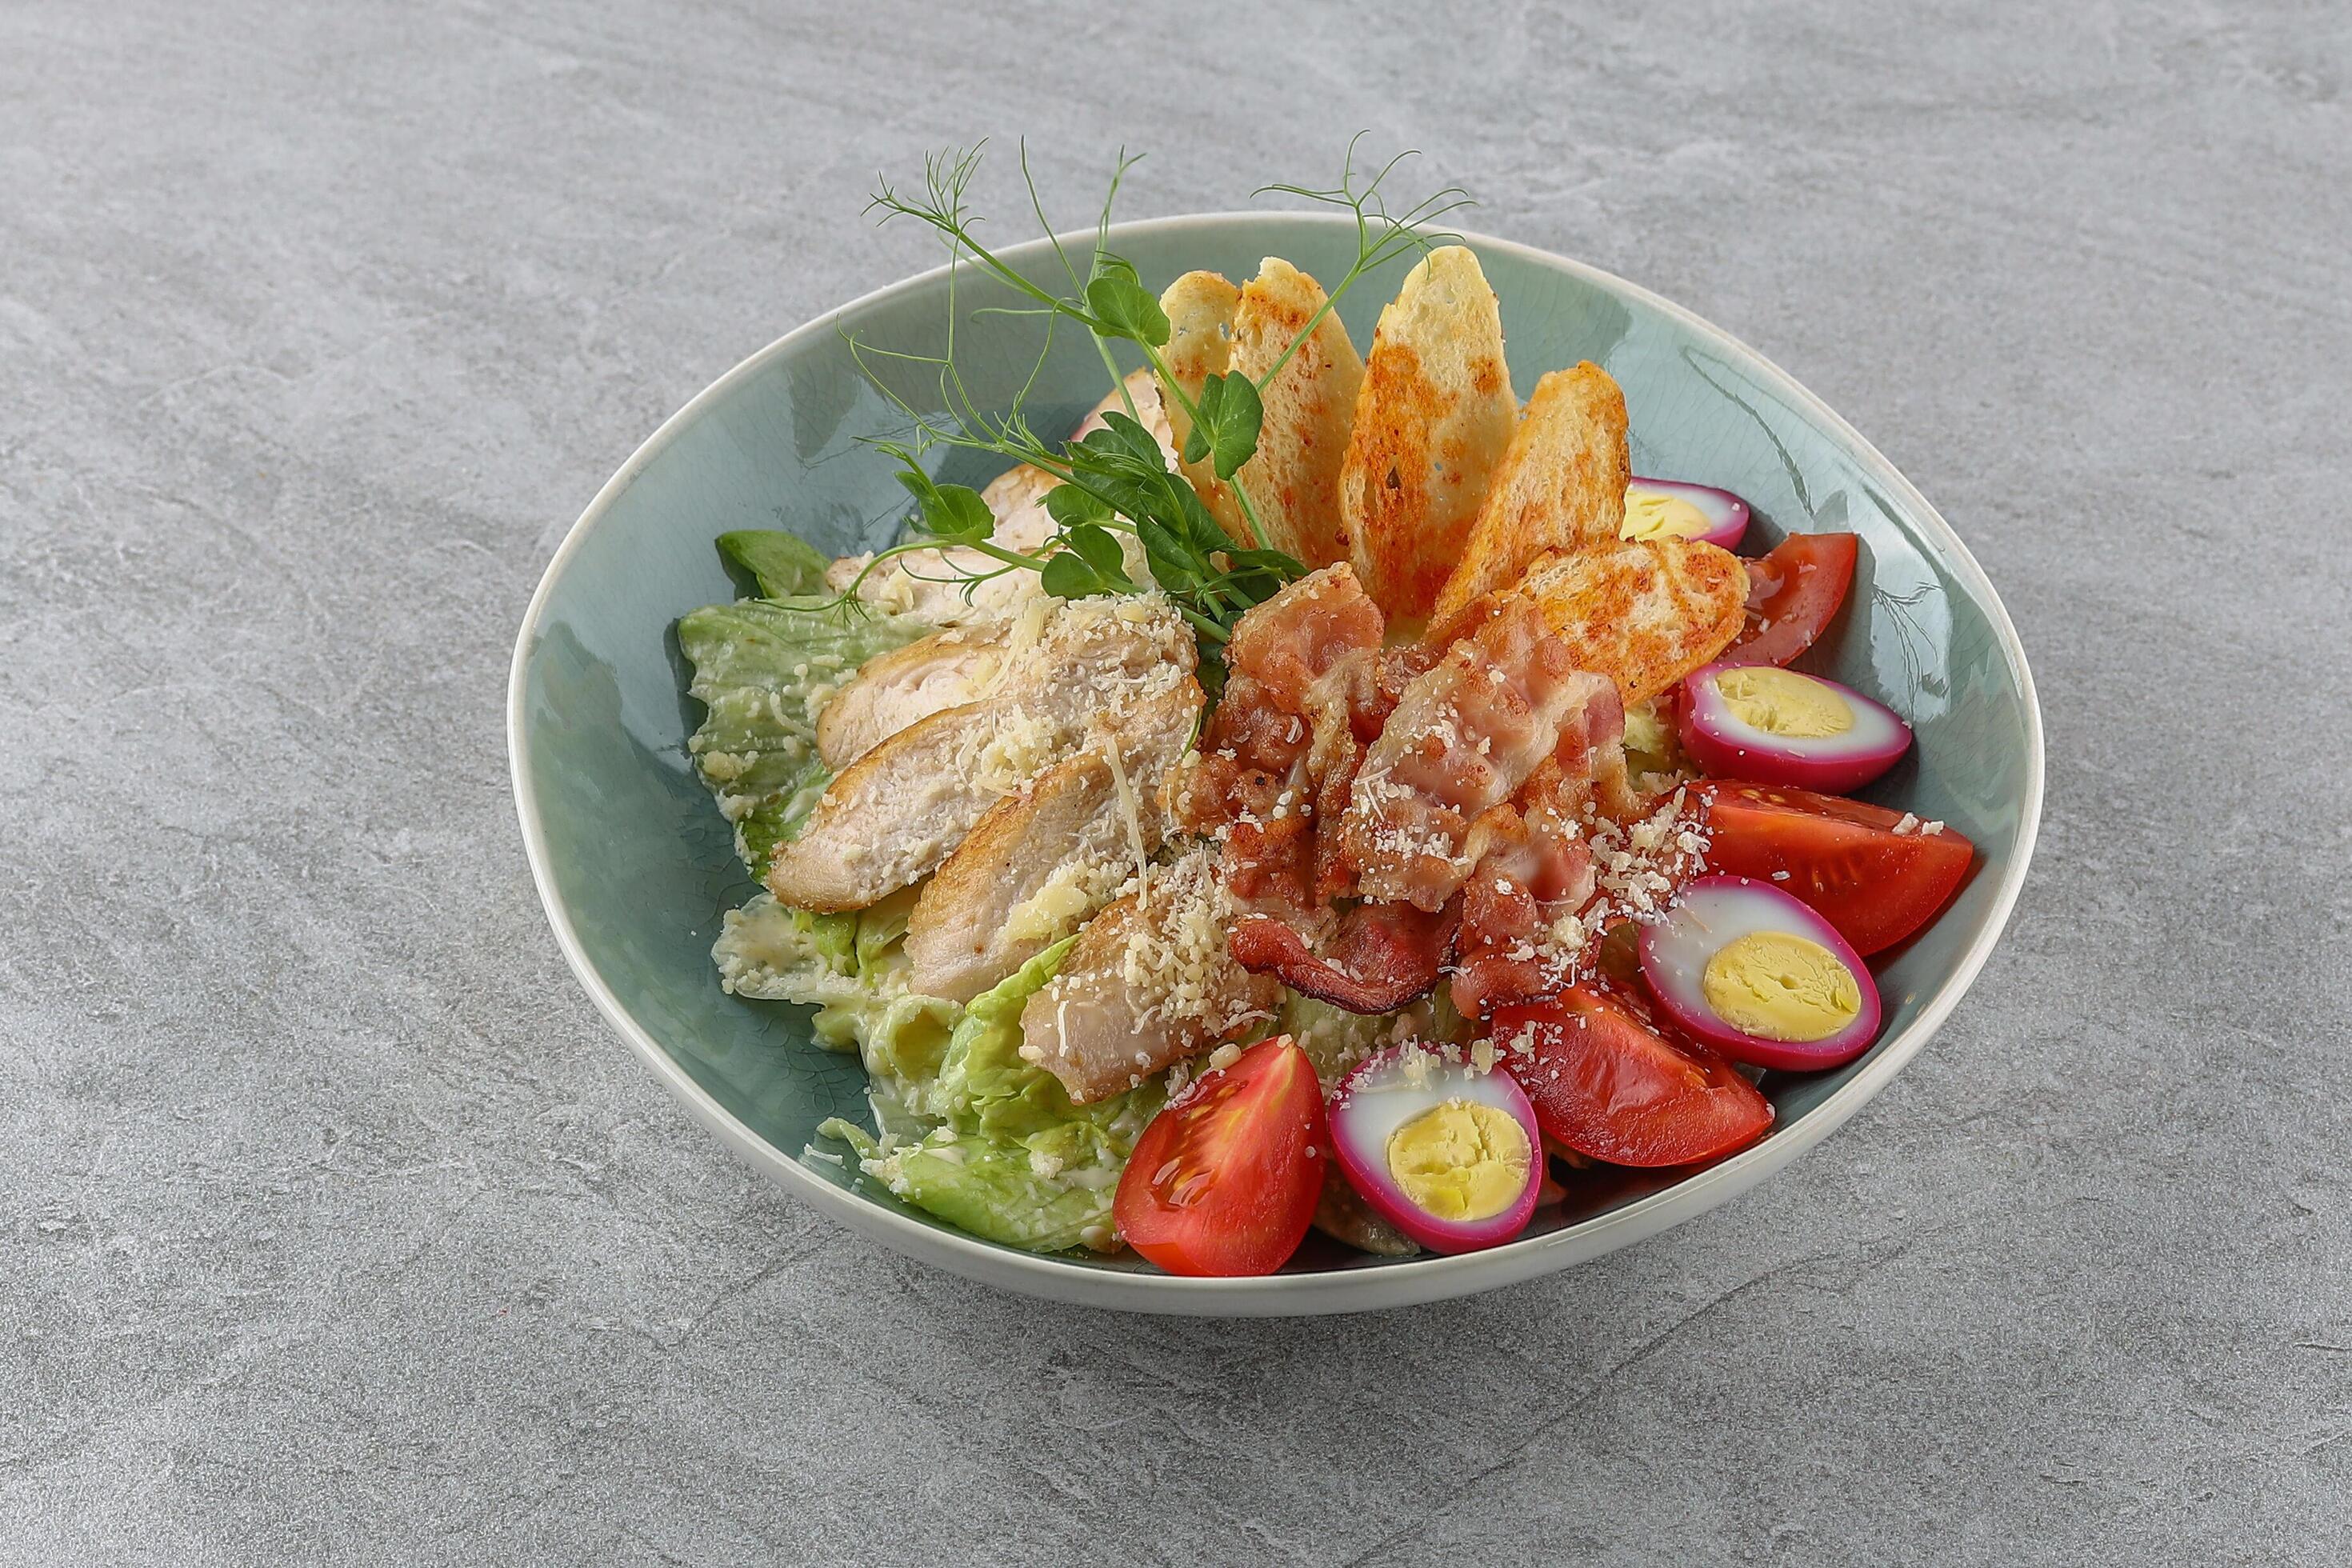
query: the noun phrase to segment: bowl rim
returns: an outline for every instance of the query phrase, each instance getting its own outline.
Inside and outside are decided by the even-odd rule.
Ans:
[[[1955,531],[1908,479],[1843,416],[1765,355],[1686,308],[1601,268],[1521,242],[1456,229],[1448,237],[1564,273],[1661,312],[1748,364],[1765,383],[1842,441],[1909,514],[1981,605],[2024,700],[2028,771],[2016,849],[1999,883],[1984,929],[1908,1026],[1883,1045],[1853,1078],[1779,1135],[1612,1211],[1492,1249],[1451,1257],[1425,1256],[1370,1267],[1239,1279],[1196,1279],[1105,1268],[1055,1256],[1027,1253],[915,1219],[819,1177],[725,1109],[635,1019],[592,964],[557,892],[534,794],[524,712],[530,659],[552,589],[578,546],[636,477],[709,406],[851,312],[933,285],[953,264],[944,264],[875,289],[792,330],[740,361],[665,420],[604,484],[556,547],[525,611],[511,661],[506,714],[509,770],[528,861],[542,907],[567,963],[604,1019],[689,1112],[752,1168],[834,1219],[902,1253],[983,1283],[1045,1299],[1142,1312],[1243,1316],[1320,1314],[1414,1305],[1525,1281],[1628,1245],[1727,1202],[1797,1160],[1879,1093],[1948,1018],[2003,935],[2032,859],[2043,801],[2045,761],[2042,715],[2026,653],[2000,595]],[[1354,222],[1349,216],[1287,209],[1242,209],[1132,220],[1111,226],[1109,237],[1176,236],[1236,223],[1338,226]],[[1010,246],[999,254],[1016,265],[1047,257],[1054,244],[1092,244],[1092,228]]]

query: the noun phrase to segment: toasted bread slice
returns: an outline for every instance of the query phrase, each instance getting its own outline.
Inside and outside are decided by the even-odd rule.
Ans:
[[[1234,321],[1242,291],[1220,274],[1198,270],[1180,277],[1161,296],[1160,304],[1171,323],[1171,336],[1162,356],[1174,386],[1162,386],[1162,401],[1173,447],[1180,454],[1192,428],[1181,404],[1197,398],[1207,377],[1231,369]],[[1230,488],[1216,478],[1211,462],[1187,463],[1178,457],[1179,468],[1230,537],[1246,542],[1249,534]]]
[[[1238,473],[1265,533],[1265,543],[1315,568],[1345,560],[1349,554],[1339,525],[1339,480],[1363,375],[1363,363],[1338,314],[1325,313],[1314,331],[1262,391],[1264,417],[1255,455]],[[1318,281],[1278,258],[1266,258],[1256,278],[1243,288],[1233,321],[1231,368],[1254,379],[1264,378],[1328,300]]]
[[[998,801],[924,886],[908,920],[906,939],[912,988],[920,993],[966,1002],[1001,981],[1100,910],[1159,848],[1166,820],[1160,801],[1161,781],[1187,748],[1204,698],[1198,682],[1189,679],[1137,707],[1100,732],[1084,751],[1055,764],[1024,791]]]
[[[1622,391],[1605,371],[1589,362],[1543,376],[1520,418],[1468,537],[1467,547],[1437,598],[1431,620],[1442,624],[1480,595],[1515,584],[1533,561],[1549,551],[1606,550],[1617,542],[1622,528],[1624,493],[1631,478],[1626,408]]]
[[[1554,552],[1536,560],[1512,592],[1532,596],[1551,629],[1569,645],[1574,667],[1609,677],[1628,707],[1655,696],[1714,658],[1738,637],[1743,626],[1748,578],[1740,559],[1716,546],[1693,540],[1621,541],[1606,549]]]
[[[1465,546],[1467,534],[1512,434],[1516,407],[1506,363],[1497,303],[1474,255],[1464,247],[1445,247],[1432,252],[1409,273],[1396,299],[1382,313],[1360,387],[1340,480],[1342,527],[1356,574],[1391,620],[1416,624],[1425,620]]]

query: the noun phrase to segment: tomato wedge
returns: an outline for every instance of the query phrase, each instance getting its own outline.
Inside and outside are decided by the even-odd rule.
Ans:
[[[1322,1093],[1312,1062],[1284,1035],[1253,1046],[1228,1068],[1206,1073],[1153,1119],[1134,1149],[1117,1190],[1113,1215],[1128,1243],[1149,1260],[1173,1274],[1195,1276],[1255,1276],[1271,1273],[1290,1258],[1306,1235],[1323,1185],[1329,1146]]]
[[[1746,625],[1741,636],[1718,659],[1723,663],[1787,665],[1811,646],[1822,635],[1847,596],[1858,556],[1858,536],[1849,532],[1790,535],[1763,557],[1745,562],[1749,584]]]
[[[1527,1092],[1546,1136],[1586,1156],[1622,1165],[1645,1167],[1680,1165],[1720,1157],[1753,1142],[1775,1120],[1772,1104],[1723,1057],[1665,1029],[1635,994],[1603,983],[1572,987],[1542,1003],[1502,1008],[1494,1016],[1494,1038],[1507,1045],[1501,1058]],[[1523,1036],[1532,1053],[1524,1057],[1508,1045]]]
[[[1975,856],[1972,842],[1956,831],[1896,833],[1905,814],[1870,804],[1789,787],[1713,781],[1692,787],[1711,835],[1707,869],[1771,882],[1816,910],[1864,956],[1892,947],[1925,925],[1943,908],[1968,872]]]

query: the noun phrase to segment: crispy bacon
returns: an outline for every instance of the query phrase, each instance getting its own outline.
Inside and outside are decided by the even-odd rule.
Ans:
[[[1223,843],[1223,874],[1233,891],[1246,902],[1306,910],[1349,890],[1343,861],[1318,842],[1320,823],[1337,820],[1366,738],[1379,732],[1382,616],[1344,564],[1306,576],[1240,618],[1226,649],[1229,683],[1200,744],[1199,760],[1171,779],[1170,802],[1177,820],[1193,832],[1215,836]]]
[[[1343,563],[1311,573],[1243,616],[1236,623],[1225,654],[1232,671],[1258,682],[1269,698],[1293,713],[1310,713],[1318,707],[1318,689],[1333,671],[1380,647],[1386,630],[1383,616]]]
[[[1434,915],[1402,903],[1360,904],[1341,915],[1326,952],[1319,956],[1300,931],[1280,920],[1258,913],[1238,921],[1228,942],[1231,954],[1245,970],[1274,974],[1293,989],[1357,1014],[1375,1015],[1393,1011],[1433,988],[1452,946],[1459,912],[1452,907]]]
[[[1463,914],[1452,996],[1465,1016],[1480,1017],[1500,1005],[1551,994],[1587,962],[1592,943],[1577,925],[1562,923],[1589,904],[1597,889],[1596,863],[1582,837],[1581,812],[1590,784],[1554,759],[1546,762],[1524,792],[1527,814],[1504,805],[1482,816],[1469,837],[1477,862],[1460,896]]]
[[[1679,791],[1645,814],[1629,808],[1613,812],[1589,798],[1591,784],[1549,766],[1528,788],[1527,817],[1480,823],[1486,835],[1476,870],[1464,889],[1452,998],[1466,1016],[1483,1016],[1499,1006],[1550,996],[1592,974],[1602,937],[1619,921],[1654,919],[1669,908],[1683,884],[1703,868],[1704,822],[1683,815],[1685,798]]]
[[[1622,710],[1611,682],[1570,668],[1566,647],[1549,632],[1531,603],[1506,602],[1448,650],[1433,668],[1410,681],[1357,773],[1340,830],[1342,851],[1364,895],[1379,901],[1407,901],[1429,912],[1444,908],[1476,864],[1468,841],[1474,821],[1512,799],[1547,760],[1558,755],[1570,779],[1590,779],[1622,739]]]
[[[1566,648],[1524,596],[1496,595],[1465,611],[1454,639],[1383,650],[1381,616],[1345,565],[1304,578],[1242,618],[1226,650],[1229,681],[1193,763],[1171,778],[1169,801],[1178,823],[1223,844],[1218,876],[1246,910],[1228,939],[1230,954],[1245,968],[1351,1011],[1387,1013],[1431,989],[1458,949],[1455,998],[1475,1010],[1550,994],[1586,956],[1586,944],[1560,945],[1595,894],[1597,866],[1583,839],[1592,823],[1614,826],[1639,812],[1622,763],[1622,710],[1612,682],[1571,668]],[[1367,900],[1334,916],[1335,902],[1360,895]]]

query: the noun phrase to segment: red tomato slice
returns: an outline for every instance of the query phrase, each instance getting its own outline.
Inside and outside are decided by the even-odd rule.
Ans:
[[[1773,1105],[1723,1057],[1666,1030],[1634,994],[1605,983],[1571,987],[1546,1002],[1498,1009],[1492,1028],[1506,1064],[1528,1095],[1543,1133],[1580,1153],[1619,1165],[1652,1167],[1685,1164],[1726,1155],[1760,1138],[1775,1120]],[[1533,1052],[1528,1057],[1508,1047],[1523,1033]]]
[[[1877,952],[1904,940],[1929,921],[1948,900],[1974,861],[1972,842],[1949,829],[1935,834],[1894,832],[1904,814],[1874,805],[1794,788],[1713,781],[1693,786],[1711,834],[1707,869],[1771,882],[1822,913],[1863,956]]]
[[[1738,639],[1719,658],[1723,663],[1787,665],[1811,646],[1821,636],[1843,602],[1852,582],[1858,553],[1858,536],[1841,533],[1792,534],[1761,558],[1746,561],[1749,584],[1746,626]]]
[[[1286,1035],[1254,1045],[1228,1068],[1208,1073],[1158,1114],[1138,1142],[1117,1190],[1113,1215],[1127,1241],[1147,1259],[1175,1275],[1253,1276],[1271,1273],[1291,1257],[1304,1237],[1317,1206],[1329,1155],[1323,1096],[1312,1062]]]

